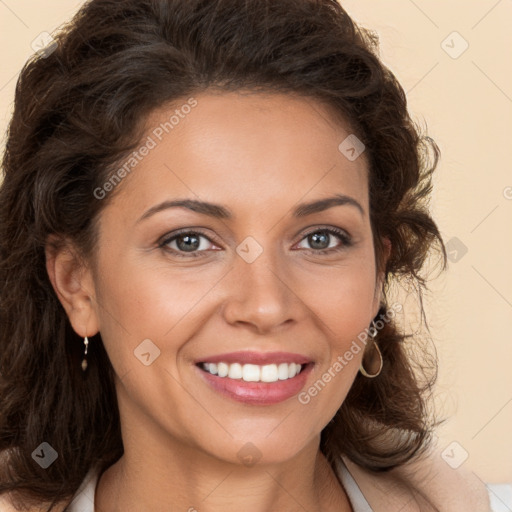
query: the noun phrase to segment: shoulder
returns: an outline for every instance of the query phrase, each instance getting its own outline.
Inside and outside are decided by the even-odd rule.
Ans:
[[[440,450],[435,449],[419,458],[390,471],[382,473],[365,470],[343,456],[343,460],[367,500],[375,512],[391,510],[398,510],[406,512],[491,512],[489,497],[486,486],[471,469],[464,465],[454,470],[442,459]]]

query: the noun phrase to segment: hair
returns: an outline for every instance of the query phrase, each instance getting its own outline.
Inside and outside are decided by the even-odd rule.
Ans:
[[[70,500],[91,467],[106,468],[122,457],[123,449],[113,369],[98,333],[90,342],[87,373],[80,368],[83,348],[51,284],[46,270],[45,247],[51,234],[73,241],[83,259],[93,258],[98,245],[97,219],[114,194],[99,201],[92,192],[106,182],[120,161],[139,144],[145,121],[155,109],[208,90],[292,94],[327,105],[333,117],[343,121],[364,144],[369,172],[370,216],[377,268],[385,272],[384,295],[378,317],[386,312],[390,285],[400,282],[412,283],[420,297],[427,284],[423,271],[431,251],[442,254],[442,270],[447,266],[444,242],[428,209],[433,176],[440,150],[410,117],[403,88],[379,57],[377,35],[355,24],[336,0],[93,0],[85,3],[73,19],[56,33],[53,53],[33,56],[23,67],[16,86],[14,110],[7,134],[0,199],[0,453],[4,463],[0,477],[0,494],[10,491],[18,500],[19,511],[29,503],[48,503],[51,511],[59,500]],[[424,350],[416,363],[413,357],[421,343],[393,320],[386,322],[376,337],[385,362],[381,374],[372,380],[358,374],[342,406],[321,434],[320,448],[332,465],[341,454],[370,471],[384,471],[400,466],[427,449],[434,424],[428,402],[437,373],[437,358]],[[40,443],[48,442],[59,455],[51,466],[43,470],[31,456]],[[385,265],[383,238],[391,240],[391,252]]]

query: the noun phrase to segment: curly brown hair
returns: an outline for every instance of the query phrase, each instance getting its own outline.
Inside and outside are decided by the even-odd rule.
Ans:
[[[336,0],[90,0],[57,35],[53,54],[36,55],[25,64],[16,86],[15,105],[3,158],[3,182],[0,189],[0,455],[4,460],[0,477],[0,494],[8,492],[36,503],[54,503],[71,498],[91,467],[107,468],[121,457],[123,449],[113,370],[98,333],[90,346],[88,372],[80,370],[82,345],[50,283],[45,264],[45,246],[51,233],[73,240],[85,259],[94,256],[97,239],[97,219],[113,195],[99,201],[93,193],[132,149],[137,148],[147,116],[163,104],[213,88],[222,91],[247,90],[296,94],[325,103],[335,117],[342,119],[365,145],[369,170],[370,216],[378,268],[385,270],[384,298],[378,317],[385,313],[391,283],[408,282],[419,292],[421,316],[425,318],[420,294],[425,287],[424,265],[432,250],[442,255],[442,270],[447,266],[443,239],[427,208],[439,154],[438,145],[421,131],[408,113],[405,92],[391,71],[380,61],[376,35],[356,25]],[[391,470],[423,452],[428,445],[434,423],[428,402],[437,373],[437,358],[424,348],[414,358],[405,341],[413,348],[421,345],[419,337],[405,333],[391,320],[377,334],[385,365],[378,379],[357,376],[344,403],[322,432],[320,448],[332,465],[341,454],[370,470]],[[44,440],[60,454],[56,461],[45,471],[34,462],[31,453]],[[384,267],[384,236],[391,241],[391,254]]]

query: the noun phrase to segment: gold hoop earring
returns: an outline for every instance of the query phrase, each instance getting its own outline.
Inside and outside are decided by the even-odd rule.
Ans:
[[[89,340],[88,342],[88,337],[85,337],[84,340],[85,350],[84,354],[84,358],[81,364],[82,369],[85,373],[85,371],[87,368],[87,360],[85,356],[87,355],[88,346]]]
[[[363,365],[364,353],[362,358],[360,366],[360,371],[365,377],[370,378],[374,378],[378,376],[381,372],[383,367],[383,359],[382,354],[375,339],[377,334],[377,330],[374,325],[374,321],[372,319],[372,325],[374,334],[370,334],[371,337],[380,360],[379,368],[376,373],[372,374],[368,373],[365,369]]]

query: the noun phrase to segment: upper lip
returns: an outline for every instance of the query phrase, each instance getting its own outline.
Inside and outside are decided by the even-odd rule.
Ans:
[[[261,365],[285,363],[307,364],[312,360],[308,357],[300,354],[288,352],[266,352],[244,351],[235,352],[213,355],[196,360],[196,364],[208,362],[209,363],[218,363],[222,362],[230,364],[232,363],[249,364]]]

